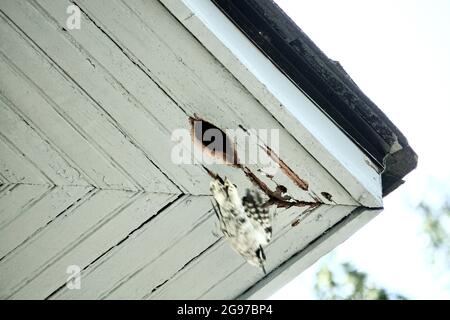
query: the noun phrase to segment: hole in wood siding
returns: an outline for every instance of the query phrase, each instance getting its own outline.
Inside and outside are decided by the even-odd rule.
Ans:
[[[306,181],[302,179],[281,159],[274,153],[272,149],[267,146],[266,147],[267,153],[279,166],[286,176],[290,178],[297,186],[306,191],[308,190],[309,186],[309,185]]]
[[[191,127],[191,131],[193,142],[202,148],[203,152],[224,162],[225,164],[238,165],[238,161],[237,154],[234,143],[231,140],[223,130],[211,123],[205,120],[198,118],[190,118]]]
[[[333,201],[332,199],[332,195],[330,193],[326,192],[321,192],[321,195],[324,197],[329,201]]]
[[[292,227],[294,227],[300,224],[300,219],[295,219],[291,224]]]
[[[277,191],[281,192],[280,193],[280,194],[287,193],[287,188],[285,186],[281,185],[277,185],[276,190]]]

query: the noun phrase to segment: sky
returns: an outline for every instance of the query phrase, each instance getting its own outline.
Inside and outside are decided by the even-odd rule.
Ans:
[[[422,220],[415,207],[423,200],[437,209],[450,192],[450,153],[449,149],[450,126],[450,0],[363,0],[308,0],[274,0],[280,6],[329,58],[339,61],[352,78],[366,94],[393,122],[403,133],[419,157],[418,168],[405,177],[405,184],[384,198],[384,211],[349,239],[273,295],[270,299],[315,299],[312,289],[317,269],[327,261],[351,262],[360,270],[368,273],[372,282],[389,290],[412,299],[450,299],[450,268],[441,264],[432,265],[426,251],[427,239],[421,230]]]

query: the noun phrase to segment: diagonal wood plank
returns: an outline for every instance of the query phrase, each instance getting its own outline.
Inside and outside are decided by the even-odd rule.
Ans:
[[[203,254],[209,250],[211,246],[221,240],[212,234],[212,230],[214,230],[216,219],[213,213],[210,213],[207,218],[194,227],[188,234],[177,242],[156,260],[146,266],[137,272],[129,279],[102,296],[105,299],[141,299],[155,291],[165,283],[195,260],[203,258]]]
[[[189,233],[160,256],[157,260],[153,261],[137,272],[128,280],[104,296],[107,299],[124,299],[129,298],[136,299],[140,299],[148,297],[161,288],[164,288],[164,283],[169,283],[192,264],[207,257],[209,253],[219,246],[227,246],[227,244],[223,244],[223,239],[213,235],[212,230],[217,230],[217,217],[211,213],[202,223],[192,229]],[[274,228],[275,235],[281,232],[286,223],[290,223],[294,218],[300,214],[301,210],[291,208],[290,210],[282,210],[278,215],[280,219],[277,219]],[[232,252],[235,255],[230,257],[231,260],[243,261],[239,256]]]
[[[182,24],[158,1],[88,0],[37,0],[0,3],[0,164],[0,298],[21,299],[163,299],[202,299],[235,298],[265,278],[260,270],[249,265],[222,239],[212,235],[216,218],[211,211],[208,169],[230,178],[241,189],[256,187],[249,177],[249,171],[273,190],[281,184],[298,200],[326,203],[316,207],[294,207],[279,211],[275,220],[273,240],[266,250],[268,258],[266,269],[275,273],[289,257],[300,253],[359,204],[342,185],[276,119]],[[262,164],[247,164],[245,170],[240,166],[176,164],[170,155],[175,144],[171,134],[178,129],[191,130],[191,119],[198,117],[209,121],[224,129],[257,129],[279,129],[281,154],[271,154],[282,166],[273,176],[262,173]],[[74,3],[81,8],[82,30],[66,30],[67,6]],[[81,290],[70,290],[66,285],[69,265],[78,265],[81,269]],[[267,150],[261,134],[257,134],[257,143],[261,150]],[[205,154],[197,147],[194,155],[198,160]],[[193,147],[189,138],[184,145],[185,151]],[[239,158],[245,145],[238,142]],[[186,20],[199,21],[188,15]]]
[[[231,265],[240,265],[245,262],[240,256],[235,253],[224,239],[221,239],[199,257],[174,274],[158,287],[151,291],[149,291],[144,295],[139,296],[139,298],[150,299],[159,299],[159,296],[166,294],[170,299],[180,297],[181,291],[192,296],[198,295],[220,279],[222,266],[226,268]],[[286,222],[290,221],[300,214],[301,210],[292,208],[279,213],[274,226],[274,237],[277,237],[283,232],[283,228]],[[180,293],[176,293],[179,287]],[[202,278],[202,282],[197,280]],[[194,281],[192,277],[196,277]],[[195,272],[190,272],[195,269]],[[175,292],[171,292],[173,289]]]
[[[82,280],[82,286],[80,290],[69,290],[65,288],[51,298],[57,299],[97,299],[106,296],[133,277],[138,272],[149,264],[160,259],[164,253],[180,241],[196,226],[203,223],[211,214],[211,205],[209,197],[198,197],[189,196],[181,198],[161,214],[156,217],[120,246],[116,248],[92,265],[81,274]],[[170,270],[184,262],[177,260],[174,266],[164,266]],[[189,254],[194,254],[190,249],[186,248]],[[158,276],[154,275],[157,281]]]
[[[13,250],[17,250],[18,246],[23,244],[34,236],[38,232],[42,231],[48,224],[60,214],[91,190],[89,187],[67,186],[61,187],[53,187],[47,192],[36,202],[32,205],[27,207],[21,214],[17,213],[15,219],[6,226],[1,229],[0,236],[0,258],[3,259],[5,255],[9,253]],[[45,186],[32,186],[46,191]],[[22,199],[30,198],[30,196],[21,194]],[[20,185],[17,187],[28,187],[25,185]],[[10,207],[6,209],[13,211]],[[0,207],[3,208],[2,203]]]
[[[165,208],[179,197],[175,195],[148,193],[142,193],[132,197],[113,210],[112,215],[108,213],[108,218],[103,220],[83,239],[77,243],[75,247],[68,251],[56,261],[49,266],[11,297],[13,299],[43,299],[50,295],[65,285],[68,275],[66,272],[68,265],[77,265],[82,269],[86,269],[103,255],[130,237],[158,214],[164,208]]]
[[[253,283],[265,276],[262,271],[249,265],[231,249],[227,243],[223,242],[187,268],[158,290],[145,298],[154,299],[197,299],[205,295],[216,297],[222,295],[225,299],[235,297]],[[324,205],[306,214],[299,225],[295,227],[288,224],[274,233],[274,238],[265,250],[268,258],[266,265],[267,271],[273,270],[288,257],[322,234],[334,219],[339,219],[346,215],[347,211],[336,214],[337,212],[332,213],[331,209],[337,207]],[[325,217],[318,228],[311,228],[308,224],[317,222],[317,217]],[[280,220],[292,221],[292,214],[299,210],[288,211],[285,217]],[[213,273],[208,273],[207,269],[216,271]],[[202,277],[202,281],[197,281],[198,277]],[[236,271],[238,276],[232,278]],[[238,288],[234,292],[230,288]],[[224,291],[227,286],[230,287]],[[329,211],[330,215],[326,216]]]
[[[102,1],[88,1],[80,0],[76,2],[99,27],[127,52],[129,57],[138,63],[160,87],[190,115],[197,115],[213,123],[219,124],[222,129],[237,129],[240,125],[248,129],[253,128],[278,129],[280,133],[280,144],[284,154],[278,155],[291,170],[307,181],[314,192],[310,194],[296,185],[291,176],[282,170],[277,171],[272,181],[263,175],[259,177],[268,184],[280,184],[286,186],[292,195],[301,200],[311,201],[318,198],[327,203],[327,199],[320,194],[332,190],[334,202],[352,205],[357,203],[342,187],[336,188],[337,183],[331,175],[306,152],[298,143],[223,66],[217,63],[217,61],[161,4],[156,1],[134,1],[130,2],[114,1],[114,12],[106,12],[102,9],[112,2]],[[259,167],[252,166],[256,175]],[[134,30],[145,30],[145,32],[134,32]]]
[[[17,108],[16,112],[20,114],[29,123],[33,120],[33,125],[43,131],[49,141],[51,141],[52,146],[56,146],[66,154],[89,179],[95,187],[136,190],[136,185],[129,181],[125,175],[121,174],[118,168],[114,168],[114,161],[102,156],[99,151],[86,140],[87,137],[80,134],[77,129],[71,126],[49,106],[49,103],[26,83],[23,78],[14,71],[9,64],[9,60],[0,54],[0,71],[5,77],[0,79],[0,84],[4,90],[2,94]],[[12,50],[21,51],[18,47],[14,48],[9,42],[8,47],[12,47]],[[24,89],[27,93],[26,95],[22,94]]]
[[[71,85],[69,80],[57,71],[54,66],[41,55],[14,30],[5,21],[0,19],[0,27],[5,40],[0,46],[3,53],[0,66],[5,77],[0,79],[4,94],[8,96],[23,113],[37,123],[55,143],[71,157],[92,179],[96,186],[103,188],[136,189],[136,183],[142,189],[161,192],[178,192],[177,188],[146,158],[145,154],[128,140],[126,136],[120,133],[113,123],[108,122],[103,113],[95,108],[92,101]],[[8,57],[13,57],[16,66]],[[22,94],[23,90],[27,90],[27,95]]]
[[[5,179],[8,183],[42,184],[40,185],[51,184],[40,171],[39,169],[35,167],[27,160],[26,156],[14,147],[2,139],[2,135],[0,135],[0,173]]]
[[[40,136],[30,124],[24,119],[14,112],[10,104],[5,98],[0,95],[0,135],[3,137],[2,140],[7,140],[11,145],[15,145],[34,165],[38,167],[53,184],[64,185],[87,185],[89,184],[75,167],[68,163],[67,159],[63,158],[61,154],[53,148],[52,144],[46,139]]]
[[[358,202],[369,207],[378,207],[382,205],[380,190],[381,181],[380,170],[371,165],[370,160],[358,146],[353,143],[339,127],[334,125],[331,120],[310,97],[306,95],[268,59],[266,55],[258,49],[220,9],[212,1],[182,0],[159,0],[197,40],[209,50],[219,62],[223,64],[266,109],[270,113],[276,118],[289,133],[319,161],[324,168],[333,173],[334,178],[341,183]]]
[[[270,269],[274,270],[294,255],[308,247],[310,243],[319,238],[336,223],[340,221],[351,213],[354,207],[348,206],[325,206],[320,210],[315,211],[296,226],[289,225],[285,233],[270,244],[266,251],[269,258],[268,263]],[[242,264],[230,274],[216,282],[200,295],[195,299],[235,299],[261,279],[270,275],[266,276],[253,270],[246,264]],[[226,290],[233,284],[233,290]]]
[[[136,193],[112,190],[99,191],[94,190],[72,206],[50,224],[41,232],[36,234],[34,238],[8,256],[0,262],[0,296],[4,298],[10,296],[23,287],[41,273],[52,264],[63,256],[80,242],[87,235],[94,231],[97,225],[108,219],[115,209],[124,203],[129,201]]]
[[[202,167],[194,166],[179,166],[171,161],[171,132],[156,121],[143,106],[108,70],[98,63],[94,68],[89,61],[96,60],[83,47],[76,43],[70,35],[62,31],[60,26],[56,25],[45,16],[45,12],[27,2],[14,4],[9,2],[0,4],[2,11],[20,27],[49,57],[61,67],[64,71],[86,94],[94,99],[104,112],[104,116],[113,121],[118,131],[123,133],[132,143],[145,152],[147,156],[160,169],[179,185],[186,186],[191,193],[198,194],[199,192],[206,193],[208,189],[207,183],[199,180],[204,176]],[[97,30],[98,36],[106,37]],[[184,116],[188,126],[188,118]],[[98,45],[103,42],[93,42]]]
[[[28,209],[29,207],[33,206],[35,202],[40,200],[44,196],[51,190],[51,186],[45,185],[36,185],[14,184],[8,187],[7,191],[3,193],[0,199],[0,233],[4,232],[4,228],[10,224],[15,219]]]

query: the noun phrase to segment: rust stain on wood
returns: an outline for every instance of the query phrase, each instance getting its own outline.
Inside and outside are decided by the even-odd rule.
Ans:
[[[278,164],[280,168],[297,186],[306,191],[308,190],[309,186],[309,184],[298,176],[290,167],[285,164],[283,160],[282,160],[272,151],[270,147],[266,146],[266,151],[269,156]]]
[[[289,208],[293,206],[300,207],[308,206],[313,208],[323,203],[319,201],[315,202],[303,201],[297,200],[285,195],[284,196],[281,194],[287,191],[284,186],[277,186],[277,190],[273,191],[247,167],[242,167],[243,171],[253,184],[263,191],[269,198],[265,206],[275,205],[279,208]]]
[[[279,184],[273,192],[265,182],[260,179],[247,167],[239,163],[235,144],[231,143],[231,141],[224,131],[211,123],[202,119],[195,114],[194,117],[190,117],[191,133],[193,143],[202,148],[202,151],[213,157],[220,159],[226,164],[242,170],[252,183],[268,196],[269,200],[265,204],[266,206],[275,205],[279,208],[289,208],[293,206],[300,207],[308,206],[313,209],[323,203],[317,198],[315,202],[307,201],[302,201],[294,199],[287,195],[287,188]],[[309,186],[307,182],[303,180],[293,171],[266,145],[267,153],[279,166],[284,173],[299,187],[303,190],[308,191]],[[204,134],[208,129],[213,129],[219,131],[222,139],[222,145],[226,150],[216,150],[208,145],[204,140]],[[207,168],[206,166],[202,166],[213,179],[219,179],[223,181],[221,177]]]

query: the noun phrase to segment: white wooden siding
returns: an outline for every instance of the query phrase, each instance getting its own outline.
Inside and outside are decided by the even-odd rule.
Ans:
[[[251,87],[265,88],[258,78],[237,76],[236,64],[223,62],[229,50],[222,46],[208,47],[198,32],[208,32],[178,19],[183,2],[161,1],[78,0],[74,1],[37,0],[33,1],[1,1],[0,6],[0,297],[13,299],[114,298],[158,299],[169,298],[235,298],[268,281],[290,260],[364,203],[361,197],[365,191],[371,197],[376,191],[364,189],[365,184],[357,182],[352,167],[330,166],[328,150],[313,143],[321,142],[312,133],[297,136],[294,124],[302,125],[293,116],[289,126],[279,119],[279,113],[286,115],[288,111],[268,92],[264,98]],[[248,169],[273,190],[278,185],[285,186],[292,198],[316,203],[320,206],[277,209],[273,241],[267,249],[267,271],[278,270],[264,277],[261,271],[246,264],[223,240],[212,235],[216,218],[211,211],[208,174],[201,164],[181,165],[171,162],[172,130],[183,128],[190,130],[190,117],[200,117],[223,129],[280,129],[280,158],[289,170],[279,170],[272,179],[260,173],[261,165],[248,165]],[[254,185],[240,168],[210,164],[209,169],[227,176],[243,190]],[[82,9],[81,30],[66,30],[66,7],[73,2]],[[68,265],[78,265],[81,269],[81,290],[69,290],[65,285]],[[289,171],[308,183],[309,189],[300,188]],[[364,176],[375,176],[374,185],[380,182],[372,167],[366,166]],[[338,241],[327,240],[327,249],[316,252],[322,254],[336,246]],[[277,109],[269,108],[267,102],[278,103]],[[332,194],[332,200],[327,199],[322,192]],[[342,180],[342,174],[355,177]],[[273,289],[263,286],[265,294]]]

